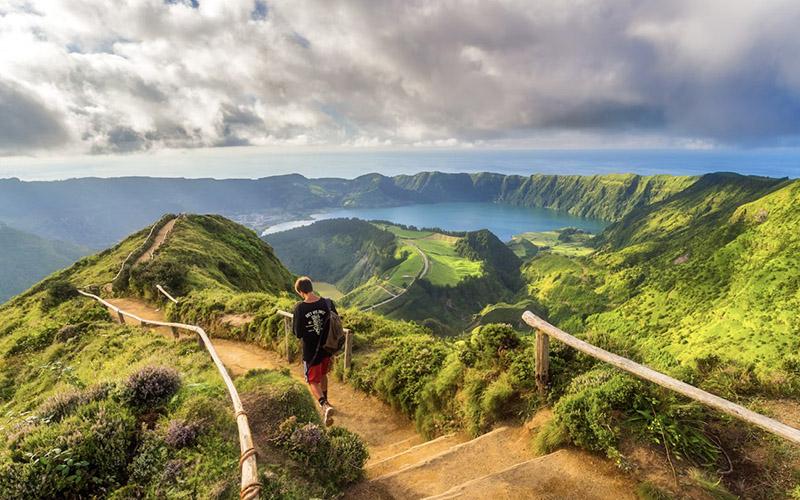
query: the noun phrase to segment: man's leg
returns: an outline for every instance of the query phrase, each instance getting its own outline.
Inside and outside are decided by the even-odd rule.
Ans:
[[[324,383],[319,383],[309,382],[309,386],[312,393],[315,399],[319,400],[324,397]]]

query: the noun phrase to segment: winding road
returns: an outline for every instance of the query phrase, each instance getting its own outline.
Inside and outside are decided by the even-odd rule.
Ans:
[[[364,309],[364,311],[370,311],[386,304],[390,303],[404,295],[416,280],[423,278],[428,273],[430,266],[428,256],[416,245],[406,240],[405,243],[413,247],[421,256],[423,260],[423,267],[421,271],[408,286],[399,293],[395,295],[390,292],[380,285],[377,286],[393,296],[383,301]]]

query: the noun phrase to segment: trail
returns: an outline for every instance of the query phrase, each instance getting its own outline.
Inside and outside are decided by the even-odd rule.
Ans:
[[[370,448],[371,456],[373,460],[393,451],[392,445],[403,440],[420,442],[421,440],[409,421],[399,416],[387,405],[379,400],[353,388],[349,385],[330,379],[329,384],[330,400],[336,407],[335,423],[353,430],[363,437]],[[289,368],[294,378],[305,383],[303,371],[299,363],[290,364],[275,353],[245,342],[216,338],[211,338],[212,344],[225,365],[234,377],[242,375],[249,370],[262,368],[273,369]],[[163,312],[138,299],[126,298],[115,298],[107,301],[119,307],[146,319],[165,321]],[[167,328],[157,328],[158,333],[171,337],[173,333]]]
[[[335,423],[360,435],[369,447],[370,459],[366,467],[367,479],[345,491],[344,498],[359,500],[424,498],[525,499],[565,499],[634,500],[635,483],[607,462],[580,451],[563,450],[541,457],[535,457],[528,451],[532,430],[548,420],[548,415],[540,414],[524,427],[502,427],[471,440],[463,435],[451,434],[426,442],[415,430],[411,422],[401,416],[388,405],[345,384],[332,379],[329,383],[330,400],[336,407]],[[254,369],[277,369],[288,368],[295,379],[304,381],[301,365],[287,362],[276,353],[245,342],[215,338],[211,341],[222,362],[234,378]],[[107,300],[112,304],[145,319],[164,321],[163,312],[138,299],[119,298]],[[157,334],[172,336],[169,328],[158,328]]]
[[[163,244],[173,228],[179,217],[175,217],[167,222],[157,233],[153,243],[135,262],[134,267],[144,262],[151,260],[156,250]]]
[[[415,248],[421,256],[423,260],[423,268],[421,271],[408,286],[399,293],[395,295],[379,285],[377,286],[393,296],[385,300],[364,309],[365,312],[371,311],[377,308],[392,302],[403,296],[414,283],[416,280],[421,279],[428,273],[430,265],[429,264],[429,260],[426,254],[416,245],[406,240],[407,244]]]

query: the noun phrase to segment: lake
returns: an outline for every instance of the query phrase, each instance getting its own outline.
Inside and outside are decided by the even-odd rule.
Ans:
[[[386,220],[396,223],[421,227],[437,227],[452,231],[468,231],[487,228],[504,241],[509,241],[513,235],[529,232],[549,231],[566,227],[576,227],[592,233],[599,233],[610,223],[599,219],[574,216],[565,212],[541,208],[531,208],[492,203],[454,202],[454,203],[420,204],[382,208],[343,208],[312,215],[310,219],[291,221],[273,226],[264,231],[263,234],[270,234],[311,224],[317,220],[336,218],[357,218],[365,220]]]

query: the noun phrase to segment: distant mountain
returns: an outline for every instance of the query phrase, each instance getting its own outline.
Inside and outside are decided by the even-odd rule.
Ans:
[[[0,303],[23,291],[55,270],[68,266],[84,255],[90,253],[89,248],[59,241],[48,240],[10,227],[0,223]]]
[[[697,179],[693,177],[618,175],[594,176],[511,176],[490,173],[468,174],[451,174],[429,172],[408,176],[387,177],[379,174],[369,174],[351,180],[326,178],[308,179],[300,175],[285,175],[253,180],[174,179],[134,177],[105,179],[88,178],[49,182],[23,182],[17,179],[0,179],[0,221],[49,239],[58,239],[97,248],[112,244],[165,213],[218,213],[245,222],[252,214],[269,214],[273,222],[299,217],[321,210],[342,207],[377,207],[450,201],[502,202],[521,206],[552,208],[613,221],[620,219],[632,211],[659,202],[691,186]]]

